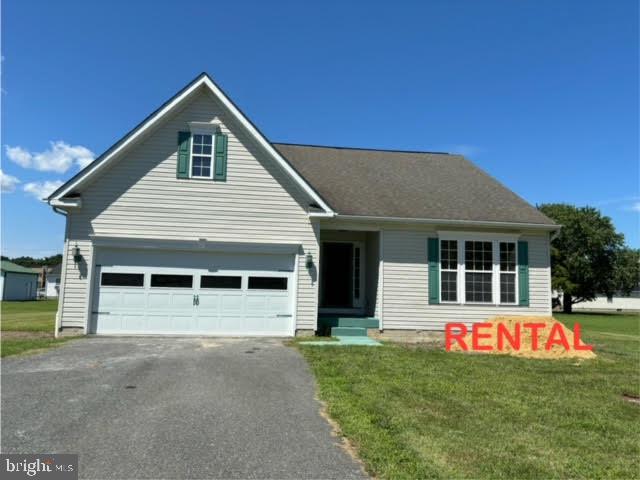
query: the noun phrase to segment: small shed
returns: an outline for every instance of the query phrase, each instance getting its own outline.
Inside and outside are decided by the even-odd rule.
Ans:
[[[61,263],[48,269],[46,273],[46,277],[45,294],[46,298],[58,298],[59,296],[61,280]]]
[[[34,300],[36,299],[38,280],[38,273],[30,269],[2,259],[0,267],[0,300],[7,301]]]

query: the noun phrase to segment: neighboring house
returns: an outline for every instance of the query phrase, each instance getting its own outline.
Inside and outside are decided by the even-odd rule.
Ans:
[[[633,311],[640,312],[640,285],[637,285],[628,296],[618,293],[611,297],[607,297],[606,295],[598,295],[595,300],[586,302],[581,302],[573,305],[573,310],[616,311]]]
[[[115,334],[293,335],[317,330],[319,313],[376,316],[381,330],[442,330],[447,321],[479,322],[495,315],[549,315],[551,310],[549,234],[559,226],[462,156],[436,153],[373,150],[271,143],[206,74],[202,74],[83,170],[54,192],[47,201],[67,219],[58,325],[64,331]]]
[[[46,278],[47,272],[47,267],[45,266],[39,266],[37,267],[29,267],[29,269],[33,272],[38,274],[38,279],[37,288],[40,289],[45,287]]]
[[[45,287],[45,294],[46,298],[58,298],[60,290],[61,280],[62,265],[58,263],[58,265],[51,267],[47,270],[46,276]]]
[[[24,267],[2,259],[0,269],[1,273],[0,278],[0,300],[7,301],[35,300],[38,286],[38,273],[29,268]]]

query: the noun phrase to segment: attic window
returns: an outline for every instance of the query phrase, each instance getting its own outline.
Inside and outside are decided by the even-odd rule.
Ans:
[[[210,179],[213,175],[212,163],[213,163],[212,145],[213,141],[213,136],[209,134],[194,134],[192,140],[191,163],[191,178],[205,178]]]

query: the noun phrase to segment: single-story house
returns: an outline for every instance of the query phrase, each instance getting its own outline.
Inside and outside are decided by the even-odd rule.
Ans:
[[[17,301],[32,300],[36,299],[38,280],[38,273],[29,268],[21,266],[6,260],[2,260],[0,266],[0,300],[7,301]]]
[[[59,264],[52,267],[48,268],[46,273],[45,288],[45,294],[46,298],[58,298],[60,290],[61,278],[62,265]]]
[[[139,124],[102,155],[50,195],[47,202],[67,219],[57,326],[63,333],[75,331],[99,334],[168,334],[289,336],[317,331],[319,315],[345,315],[370,319],[380,331],[442,330],[447,322],[479,322],[495,315],[547,315],[551,314],[550,235],[560,227],[535,208],[459,154],[271,143],[208,75],[203,73]]]

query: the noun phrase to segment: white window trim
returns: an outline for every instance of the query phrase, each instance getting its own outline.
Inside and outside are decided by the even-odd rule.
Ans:
[[[191,136],[189,158],[189,178],[198,179],[209,179],[209,180],[214,178],[215,162],[215,130],[207,131],[195,129],[192,126],[191,132]],[[211,155],[202,154],[198,154],[197,156],[208,157],[210,158],[210,176],[203,176],[193,175],[193,153],[194,141],[193,139],[194,135],[211,135],[212,140],[211,147]],[[193,124],[194,122],[190,122]]]
[[[518,264],[518,246],[517,241],[512,242],[510,241],[501,240],[496,244],[498,245],[493,247],[498,249],[498,260],[497,267],[494,263],[494,268],[497,268],[497,279],[498,296],[497,301],[499,305],[510,306],[515,306],[519,305],[519,287]],[[500,242],[509,243],[514,243],[515,255],[515,268],[513,272],[509,271],[504,271],[504,272],[500,270],[499,247]],[[501,294],[500,287],[500,275],[503,273],[514,275],[515,280],[514,283],[515,294],[514,297],[514,302],[501,302],[500,299]]]
[[[442,300],[441,271],[442,273],[441,262],[439,264],[440,298],[440,302],[444,304],[491,306],[519,306],[519,281],[517,272],[518,260],[518,251],[517,244],[520,234],[494,233],[468,232],[456,231],[438,231],[439,251],[441,250],[441,240],[457,240],[458,248],[457,293],[458,301],[455,302]],[[465,285],[466,281],[465,248],[465,241],[487,241],[492,242],[492,302],[466,302],[466,296]],[[515,278],[515,302],[501,302],[500,281],[500,255],[499,244],[502,242],[515,244],[516,263]],[[470,273],[489,273],[489,271],[481,271],[469,270]]]
[[[496,301],[495,289],[496,285],[495,277],[496,267],[496,255],[495,257],[496,246],[502,240],[492,240],[476,238],[467,239],[463,240],[458,240],[459,245],[462,244],[463,252],[466,248],[465,241],[480,242],[491,242],[492,254],[492,268],[489,270],[467,270],[466,267],[465,255],[463,255],[461,260],[459,259],[463,265],[464,270],[463,283],[465,296],[460,298],[466,304],[489,305],[499,304]],[[488,302],[480,301],[466,301],[466,273],[470,273],[491,274],[491,294],[492,300]],[[498,268],[499,266],[499,258],[498,260]]]
[[[461,299],[460,294],[460,250],[459,241],[456,241],[457,247],[456,251],[457,255],[456,263],[457,267],[455,270],[442,268],[442,241],[451,239],[447,239],[439,238],[439,252],[440,266],[439,271],[440,279],[439,277],[440,293],[440,303],[447,304],[459,304]],[[444,300],[442,294],[443,290],[442,285],[442,272],[456,272],[456,301]]]

